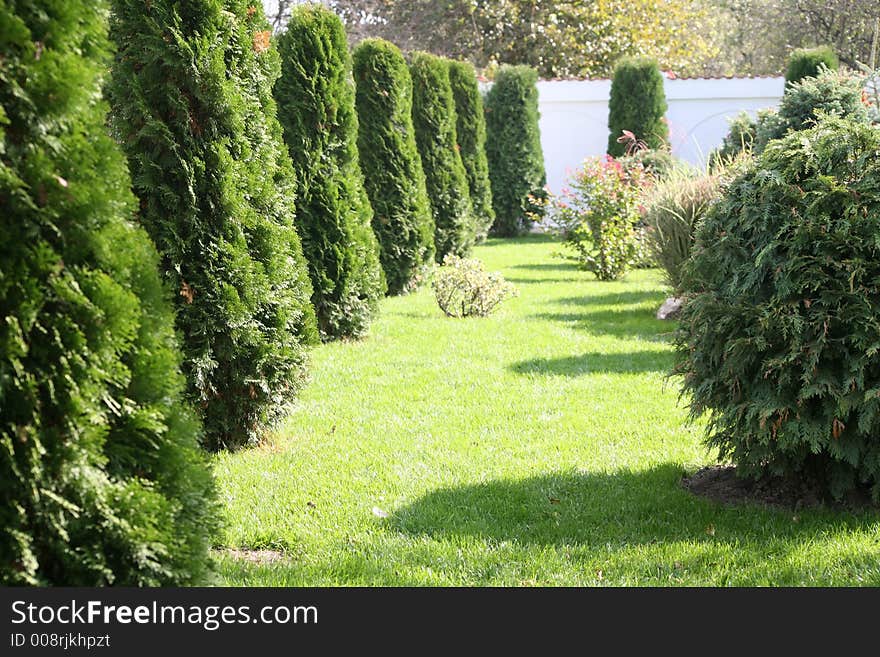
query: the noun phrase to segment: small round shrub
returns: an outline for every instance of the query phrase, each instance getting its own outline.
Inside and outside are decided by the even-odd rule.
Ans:
[[[474,212],[476,239],[481,242],[487,237],[489,229],[496,219],[493,207],[486,150],[486,125],[483,103],[474,68],[470,63],[452,60],[449,64],[449,73],[457,117],[456,130],[458,144],[467,177],[470,196]]]
[[[486,98],[485,108],[487,132],[486,148],[495,220],[491,228],[491,234],[503,237],[515,236],[527,232],[535,221],[540,221],[543,210],[540,201],[545,198],[546,174],[540,137],[537,80],[537,72],[530,67],[504,65],[499,68]]]
[[[696,228],[703,219],[712,205],[720,197],[722,176],[718,173],[701,175],[689,169],[679,168],[654,185],[644,199],[645,210],[643,219],[647,228],[646,233],[648,246],[656,263],[665,273],[666,282],[676,294],[681,291],[681,268],[690,256]]]
[[[792,131],[796,131],[811,127],[823,116],[847,117],[855,121],[866,123],[870,121],[868,110],[863,101],[863,78],[850,73],[825,70],[816,77],[808,77],[790,85],[781,100],[778,112],[766,111],[759,113],[753,151],[760,154],[771,140],[777,139]]]
[[[707,441],[725,459],[732,459],[744,476],[782,475],[810,483],[837,499],[854,489],[870,490],[875,500],[880,499],[880,234],[880,130],[852,120],[828,118],[818,126],[778,140],[732,182],[698,229],[693,254],[684,271],[683,286],[687,294],[675,340],[677,365],[694,419],[708,413]]]
[[[824,68],[837,71],[839,64],[838,57],[830,46],[821,46],[814,48],[794,50],[789,58],[785,75],[786,82],[790,84],[798,82],[805,78],[818,76]]]
[[[279,117],[297,181],[296,224],[300,234],[312,284],[312,300],[323,340],[363,337],[386,289],[384,276],[379,260],[379,247],[372,229],[372,209],[367,198],[358,159],[357,140],[358,128],[350,57],[344,25],[336,13],[318,4],[294,7],[284,32],[276,39],[281,61],[281,75],[274,87]]]
[[[450,317],[487,316],[504,300],[518,294],[517,289],[497,272],[486,272],[482,262],[476,259],[464,259],[449,253],[444,259],[441,267],[436,270],[432,283],[433,288],[438,305],[445,314]]]
[[[458,145],[456,131],[456,114],[447,61],[424,51],[412,54],[410,68],[413,84],[413,122],[435,226],[435,256],[438,262],[448,254],[465,255],[470,252],[476,237],[476,232],[466,173]]]
[[[380,258],[387,282],[389,294],[399,294],[413,290],[425,279],[428,267],[434,264],[434,226],[412,120],[412,82],[406,62],[399,49],[389,41],[367,38],[358,45],[353,54],[353,67],[356,86],[356,105],[359,119],[358,150],[365,181],[365,188],[373,209],[373,227],[380,246]]]
[[[609,102],[609,136],[607,154],[618,157],[627,154],[627,146],[619,140],[624,131],[629,131],[645,144],[649,149],[658,150],[668,149],[668,126],[665,120],[667,105],[662,74],[655,60],[643,57],[627,57],[620,60],[614,70]]]
[[[752,118],[747,112],[742,111],[729,121],[729,129],[719,148],[715,150],[710,158],[710,162],[724,162],[731,161],[743,152],[751,152],[756,136],[758,124],[757,119]]]

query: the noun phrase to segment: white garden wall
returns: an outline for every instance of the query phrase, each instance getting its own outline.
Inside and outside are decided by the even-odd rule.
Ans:
[[[667,114],[672,148],[675,155],[695,164],[702,164],[709,153],[720,144],[728,130],[728,120],[744,109],[753,115],[759,109],[777,105],[784,91],[784,77],[766,78],[738,78],[665,80],[665,90],[669,107]],[[608,100],[611,84],[610,80],[542,81],[538,82],[541,138],[550,189],[557,192],[564,184],[566,172],[578,166],[587,156],[605,154],[608,140]]]

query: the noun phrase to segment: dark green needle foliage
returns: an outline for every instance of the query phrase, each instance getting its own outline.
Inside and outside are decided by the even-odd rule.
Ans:
[[[772,473],[797,478],[838,499],[853,489],[870,490],[875,500],[880,499],[880,208],[880,131],[868,125],[831,117],[818,126],[772,142],[755,163],[737,177],[698,229],[693,255],[685,269],[683,288],[688,291],[676,340],[678,365],[694,418],[708,412],[708,442],[750,478]]]
[[[157,272],[158,257],[147,235],[131,221],[135,209],[125,159],[105,130],[107,107],[100,99],[101,79],[108,65],[107,4],[94,0],[0,1],[0,258],[0,546],[0,585],[181,585],[204,581],[217,508],[211,475],[197,443],[201,427],[182,399],[184,385],[170,304]]]
[[[290,171],[267,98],[276,66],[262,61],[273,56],[266,31],[251,23],[261,17],[258,6],[249,12],[244,2],[212,0],[115,0],[111,32],[119,46],[109,90],[113,108],[113,127],[128,156],[135,192],[140,200],[139,218],[159,248],[162,271],[174,289],[189,393],[204,417],[206,445],[212,449],[237,447],[257,441],[261,431],[282,413],[304,381],[307,356],[305,344],[317,340],[311,292],[292,215]]]
[[[412,81],[405,59],[397,47],[388,41],[368,38],[359,44],[353,53],[353,68],[356,87],[356,106],[359,120],[358,149],[367,194],[373,209],[373,227],[380,246],[380,258],[387,282],[389,294],[398,294],[414,290],[425,278],[427,269],[434,261],[434,227],[412,121]]]
[[[609,102],[609,129],[608,154],[617,157],[626,154],[627,144],[618,141],[624,130],[631,132],[639,140],[643,141],[649,149],[659,150],[668,148],[668,126],[665,120],[667,107],[662,74],[655,60],[642,57],[631,58],[627,57],[620,60],[615,68],[612,83]]]
[[[804,49],[799,49],[792,52],[788,62],[785,77],[787,83],[795,83],[807,77],[816,77],[826,68],[832,70],[837,70],[839,66],[839,61],[831,46],[821,46],[816,48]]]
[[[474,217],[469,194],[467,178],[457,141],[455,106],[450,82],[448,62],[442,58],[423,52],[416,52],[411,57],[410,68],[413,84],[413,120],[418,148],[425,176],[427,189],[435,226],[436,261],[440,263],[447,254],[462,256],[469,254],[476,237]]]
[[[363,337],[386,289],[379,257],[379,247],[371,226],[372,210],[364,188],[357,150],[358,128],[350,59],[344,26],[335,13],[318,5],[305,5],[294,9],[285,31],[277,40],[283,68],[274,90],[279,107],[279,115],[297,179],[297,221],[313,287],[312,299],[323,339]]]
[[[496,218],[491,230],[492,234],[500,236],[515,236],[528,231],[534,219],[542,216],[544,204],[539,201],[545,198],[546,176],[539,127],[537,72],[529,67],[504,65],[498,70],[491,88],[486,97],[487,155],[494,211]]]
[[[483,241],[495,220],[486,152],[486,129],[484,107],[474,68],[470,63],[459,61],[449,61],[449,73],[457,120],[456,127],[457,141],[467,177],[470,196],[474,212],[477,241]]]

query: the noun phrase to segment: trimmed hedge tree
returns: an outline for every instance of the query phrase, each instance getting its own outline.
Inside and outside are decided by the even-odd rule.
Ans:
[[[627,57],[620,60],[615,68],[611,88],[609,103],[609,127],[608,154],[617,157],[626,155],[627,145],[618,141],[624,130],[633,133],[637,139],[643,141],[650,150],[668,149],[668,126],[665,120],[667,105],[663,82],[663,76],[655,60],[643,57]]]
[[[807,77],[817,77],[825,67],[831,70],[837,70],[839,66],[839,61],[831,46],[822,46],[810,49],[800,49],[793,51],[789,58],[785,76],[786,82],[790,84],[798,82]]]
[[[350,58],[344,26],[335,13],[319,5],[304,5],[294,9],[286,28],[277,41],[282,63],[282,74],[276,83],[274,92],[279,106],[279,115],[298,183],[297,222],[313,286],[312,298],[322,339],[363,337],[387,287],[379,260],[379,248],[371,226],[372,210],[365,192],[357,152],[357,122]]]
[[[476,234],[477,241],[484,241],[495,219],[493,206],[486,151],[486,126],[483,102],[473,65],[467,62],[457,61],[449,61],[449,73],[457,120],[456,127],[457,142],[467,177],[469,191],[474,213]]]
[[[290,206],[292,184],[285,146],[277,137],[265,98],[272,79],[256,81],[273,70],[260,62],[273,55],[266,30],[254,26],[262,17],[257,6],[250,13],[243,2],[212,0],[115,0],[111,32],[119,45],[109,92],[113,105],[113,124],[127,154],[140,207],[140,219],[159,248],[163,273],[176,291],[177,326],[182,336],[190,397],[197,403],[205,423],[205,444],[212,449],[232,448],[257,441],[261,430],[282,414],[304,381],[307,356],[305,344],[317,341],[314,311],[309,301],[311,290]]]
[[[413,120],[418,148],[426,181],[426,186],[435,226],[435,257],[438,263],[448,254],[466,256],[475,242],[476,232],[466,173],[458,146],[456,131],[456,116],[447,60],[424,52],[417,52],[412,55],[410,68],[413,84]]]
[[[709,413],[707,442],[749,477],[780,475],[799,480],[839,498],[856,487],[868,491],[880,501],[880,313],[878,241],[880,218],[880,131],[869,125],[831,117],[813,129],[797,132],[773,143],[729,188],[698,229],[693,255],[685,268],[684,285],[687,295],[676,338],[677,372],[683,375],[693,419]]]
[[[537,72],[530,67],[504,65],[497,71],[493,84],[486,97],[485,109],[487,133],[486,147],[493,206],[496,217],[490,233],[500,236],[515,236],[528,231],[535,218],[542,216],[544,207],[546,176],[542,149],[540,140],[537,81]],[[533,204],[532,197],[540,202]]]
[[[389,294],[399,294],[412,291],[424,280],[428,268],[434,261],[434,226],[412,120],[412,82],[408,67],[400,50],[390,42],[378,39],[366,39],[353,52],[353,68],[356,87],[356,106],[359,120],[358,141],[359,157],[365,180],[365,188],[373,210],[373,228],[379,242],[381,263],[385,274]]]
[[[210,472],[198,444],[200,429],[194,414],[182,402],[183,386],[171,307],[157,272],[158,257],[147,235],[130,221],[135,208],[124,158],[105,131],[107,105],[98,99],[109,53],[105,3],[94,0],[46,0],[36,12],[30,3],[0,3],[0,235],[0,436],[0,585],[192,585],[205,580],[210,542],[216,526],[217,504]]]

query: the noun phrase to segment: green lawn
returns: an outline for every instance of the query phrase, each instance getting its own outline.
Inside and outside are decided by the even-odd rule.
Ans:
[[[499,270],[520,289],[520,297],[505,302],[491,318],[454,320],[441,315],[428,288],[409,297],[386,299],[368,340],[324,345],[314,352],[311,381],[296,410],[263,447],[216,457],[215,464],[227,516],[224,547],[283,552],[283,559],[258,564],[218,548],[221,576],[229,585],[880,585],[880,519],[877,514],[818,510],[792,512],[751,506],[726,508],[692,496],[678,485],[682,475],[714,461],[701,442],[702,427],[687,425],[675,382],[665,378],[671,363],[667,324],[652,317],[665,295],[658,271],[633,271],[623,282],[601,283],[553,255],[560,246],[544,237],[490,242],[475,251],[491,270]]]

